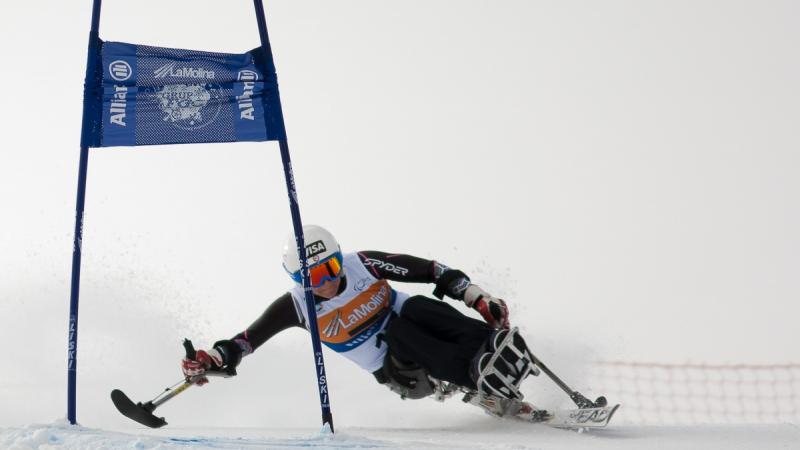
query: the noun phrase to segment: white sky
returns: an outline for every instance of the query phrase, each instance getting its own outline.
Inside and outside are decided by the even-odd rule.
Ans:
[[[379,249],[435,258],[470,273],[475,281],[511,302],[512,322],[522,326],[537,354],[581,383],[581,360],[606,359],[767,363],[798,361],[800,185],[800,58],[797,53],[799,5],[791,1],[560,1],[408,1],[400,2],[279,0],[266,6],[304,220],[331,228],[346,249]],[[89,166],[79,349],[80,417],[84,423],[119,425],[106,394],[116,386],[144,399],[180,377],[177,363],[183,336],[203,346],[241,330],[290,285],[280,265],[280,250],[291,223],[276,143],[92,150]],[[64,414],[67,311],[83,76],[91,1],[4,2],[0,9],[1,84],[7,87],[0,116],[4,144],[0,149],[0,339],[6,366],[0,379],[0,425],[49,420]],[[177,417],[213,402],[226,412],[206,422],[252,425],[305,423],[318,413],[307,334],[296,330],[279,337],[242,365],[238,380],[219,383],[170,407]],[[104,4],[101,38],[183,48],[243,52],[259,45],[251,1],[136,1],[109,0]],[[341,422],[411,424],[454,420],[437,405],[391,402],[391,411],[410,412],[404,421],[386,417],[383,388],[342,358],[328,354],[334,413]],[[422,294],[429,288],[398,286]]]

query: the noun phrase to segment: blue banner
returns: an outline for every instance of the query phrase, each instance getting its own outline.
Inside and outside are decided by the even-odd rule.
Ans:
[[[273,61],[265,61],[265,53],[261,47],[243,54],[230,54],[174,49],[101,41],[98,46],[101,57],[95,59],[101,67],[95,69],[96,79],[87,83],[85,100],[90,111],[94,112],[94,122],[84,139],[86,146],[97,147],[277,140],[286,139]]]

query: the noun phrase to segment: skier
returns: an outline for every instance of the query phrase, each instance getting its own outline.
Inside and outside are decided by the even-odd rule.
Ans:
[[[524,340],[515,327],[509,330],[509,315],[506,303],[474,284],[466,274],[438,262],[407,255],[370,251],[343,253],[333,235],[321,227],[311,225],[304,227],[309,277],[315,301],[320,338],[325,345],[353,361],[403,398],[423,398],[434,393],[437,382],[448,382],[467,391],[473,391],[483,399],[477,403],[492,414],[501,415],[500,403],[506,400],[517,403],[522,397],[518,386],[528,374],[539,375]],[[243,357],[252,353],[276,334],[291,327],[309,327],[299,258],[297,254],[294,236],[290,236],[284,248],[283,266],[296,284],[293,288],[273,302],[255,322],[232,338],[218,341],[209,349],[197,351],[194,359],[183,359],[181,365],[185,377],[200,376],[196,384],[205,385],[207,371],[227,371],[238,366]],[[433,294],[438,300],[419,295],[413,296],[393,289],[387,281],[435,284]],[[480,313],[485,322],[468,317],[441,300],[444,296],[461,301]]]

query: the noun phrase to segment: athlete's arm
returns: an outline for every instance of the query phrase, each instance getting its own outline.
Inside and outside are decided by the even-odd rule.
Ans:
[[[276,300],[266,309],[262,315],[243,331],[234,336],[231,340],[241,348],[243,356],[251,353],[275,335],[282,331],[292,327],[302,327],[292,300],[291,294],[287,292]]]
[[[445,295],[451,298],[464,301],[466,305],[478,311],[487,323],[496,328],[509,328],[508,309],[504,300],[493,296],[476,285],[472,284],[468,276],[459,270],[452,269],[438,262],[403,254],[393,254],[377,251],[363,251],[358,253],[362,263],[375,277],[394,281],[424,283],[435,283],[436,287],[433,294],[441,300]]]
[[[251,353],[276,334],[288,328],[301,325],[293,305],[291,295],[287,292],[272,303],[260,317],[245,330],[232,338],[215,342],[209,350],[197,350],[195,359],[184,358],[181,363],[184,376],[190,376],[203,375],[208,369],[221,370],[238,366],[242,357]],[[197,380],[197,385],[202,385],[208,382],[208,378],[202,377]]]
[[[444,295],[454,299],[463,300],[464,292],[469,285],[470,278],[461,271],[453,269],[439,262],[405,254],[396,254],[377,251],[362,251],[357,254],[364,265],[376,278],[385,279],[392,281],[418,283],[435,283],[437,287],[433,294],[440,298]]]

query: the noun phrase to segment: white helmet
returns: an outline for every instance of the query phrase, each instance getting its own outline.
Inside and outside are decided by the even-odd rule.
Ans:
[[[340,246],[335,238],[330,232],[319,226],[315,225],[305,225],[303,230],[307,261],[309,269],[334,257],[338,259],[339,266],[342,259]],[[300,272],[301,268],[301,264],[297,249],[297,244],[293,232],[287,238],[283,251],[283,265],[286,271],[298,282],[302,281]]]

